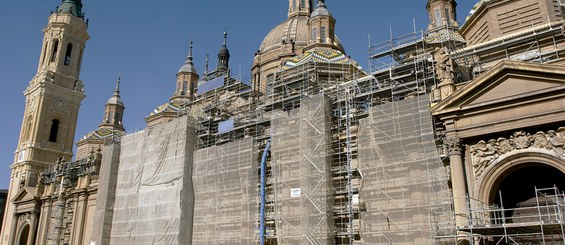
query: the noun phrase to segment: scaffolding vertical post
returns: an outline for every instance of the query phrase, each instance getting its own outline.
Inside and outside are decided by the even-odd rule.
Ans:
[[[545,240],[544,227],[544,223],[543,219],[541,215],[540,203],[539,199],[538,190],[536,186],[535,188],[536,202],[538,214],[538,216],[540,224],[541,237],[542,239],[542,244],[545,244]]]
[[[351,108],[353,101],[353,97],[351,94],[351,88],[346,88],[345,92],[346,100],[345,98],[346,121],[346,148],[347,160],[346,164],[347,174],[347,185],[348,199],[349,237],[349,244],[352,245],[355,238],[354,233],[353,220],[354,216],[353,209],[353,201],[352,178],[352,146],[351,141],[352,137],[351,132]]]

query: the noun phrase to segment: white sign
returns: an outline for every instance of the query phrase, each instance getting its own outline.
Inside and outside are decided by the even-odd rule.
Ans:
[[[292,198],[297,198],[301,196],[301,189],[299,188],[292,188],[290,191],[292,192],[290,193]]]
[[[354,194],[352,197],[352,204],[359,204],[359,194]]]

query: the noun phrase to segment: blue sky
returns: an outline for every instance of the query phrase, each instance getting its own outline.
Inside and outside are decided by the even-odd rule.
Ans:
[[[230,63],[233,75],[242,72],[244,76],[249,76],[253,56],[265,35],[275,26],[286,19],[288,0],[249,0],[237,1],[219,0],[215,1],[193,0],[141,1],[124,0],[120,1],[83,0],[84,11],[90,20],[89,31],[91,38],[87,44],[80,78],[86,85],[86,97],[81,106],[76,134],[77,139],[96,128],[101,121],[105,102],[112,94],[116,78],[122,75],[122,97],[126,105],[124,124],[129,132],[145,128],[144,118],[156,107],[168,101],[174,89],[176,72],[183,63],[188,51],[188,43],[191,38],[194,42],[194,61],[198,71],[203,72],[205,55],[210,54],[210,66],[214,67],[217,61],[216,55],[222,43],[222,34],[227,27],[229,33],[228,44],[231,55]],[[0,16],[0,74],[1,81],[0,100],[3,118],[0,123],[0,190],[9,186],[10,166],[13,161],[20,130],[24,106],[23,92],[36,72],[43,35],[42,30],[46,25],[49,14],[59,4],[60,0],[37,0],[33,1],[6,1],[2,3],[3,12]],[[349,55],[367,69],[369,39],[374,44],[389,39],[391,30],[394,37],[413,31],[413,19],[417,30],[425,29],[428,21],[424,0],[330,0],[325,2],[337,21],[336,31]],[[461,23],[476,1],[458,1],[458,19]]]

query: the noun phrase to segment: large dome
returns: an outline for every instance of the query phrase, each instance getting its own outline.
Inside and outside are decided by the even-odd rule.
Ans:
[[[268,35],[264,39],[261,44],[259,49],[261,53],[267,53],[267,52],[281,48],[284,44],[288,44],[294,41],[295,43],[295,47],[297,50],[308,46],[309,36],[309,30],[308,23],[309,17],[300,15],[295,17],[289,18],[270,31]],[[343,51],[343,48],[338,38],[336,36],[335,40],[336,44],[340,51]]]

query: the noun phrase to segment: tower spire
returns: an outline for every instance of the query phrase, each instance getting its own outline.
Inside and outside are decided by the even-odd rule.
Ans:
[[[171,101],[177,101],[182,100],[184,101],[192,99],[194,95],[199,76],[193,63],[193,42],[192,39],[189,43],[189,51],[184,64],[177,73],[176,89],[172,97],[171,96]]]
[[[121,76],[116,79],[116,86],[113,94],[107,102],[105,106],[105,113],[102,124],[101,123],[99,127],[113,128],[123,130],[122,120],[125,107],[120,95]]]
[[[193,73],[197,73],[193,63],[193,42],[192,39],[189,43],[189,52],[187,57],[186,58],[184,65],[179,69],[178,73],[184,72]]]

